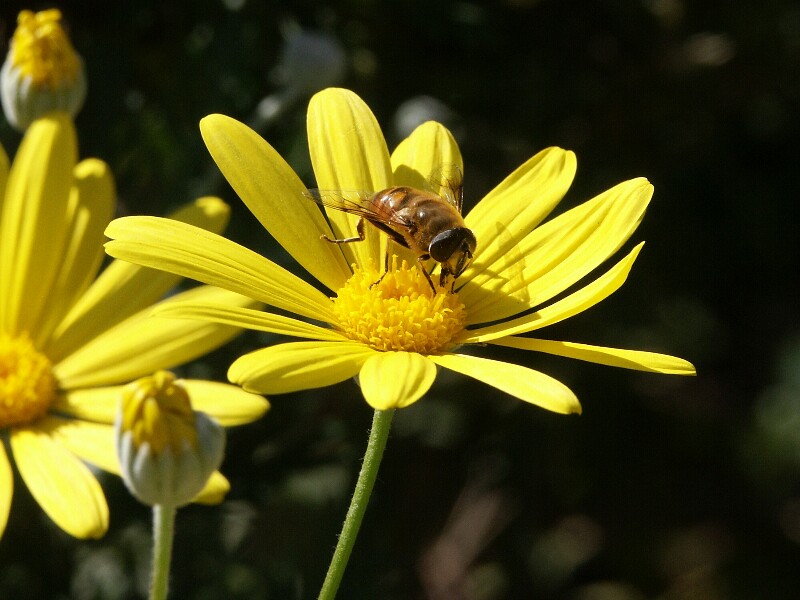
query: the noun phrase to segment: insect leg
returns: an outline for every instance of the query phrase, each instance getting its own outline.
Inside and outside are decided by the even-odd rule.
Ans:
[[[449,272],[442,266],[440,273],[439,280],[439,286],[444,288],[446,280],[449,274]]]
[[[365,218],[360,217],[356,225],[356,229],[357,235],[352,237],[341,239],[333,239],[323,234],[320,238],[332,243],[340,244],[351,243],[365,240]]]
[[[437,291],[434,285],[430,274],[425,267],[424,261],[428,259],[430,255],[422,255],[417,258],[419,266],[421,270],[425,276],[432,290],[434,295],[436,295]],[[440,280],[440,286],[441,284],[441,278]]]
[[[384,271],[380,278],[371,284],[370,287],[371,288],[380,283],[385,277],[389,270],[389,253],[387,248],[387,252],[385,254],[385,258]]]

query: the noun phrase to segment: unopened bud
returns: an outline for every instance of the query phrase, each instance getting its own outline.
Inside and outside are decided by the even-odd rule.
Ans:
[[[73,47],[68,36],[61,25],[61,13],[56,8],[35,13],[26,10],[19,13],[17,27],[11,40],[8,55],[0,70],[0,97],[6,117],[10,124],[22,132],[36,119],[51,111],[63,111],[74,117],[82,106],[86,95],[86,81],[83,62]]]
[[[204,413],[193,411],[188,393],[172,373],[163,371],[131,383],[126,387],[115,425],[116,444],[123,478],[131,493],[145,504],[178,507],[191,502],[203,488],[221,463],[224,454],[225,436],[223,428]]]

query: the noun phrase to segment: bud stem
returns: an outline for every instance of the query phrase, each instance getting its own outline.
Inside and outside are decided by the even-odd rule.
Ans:
[[[167,595],[176,511],[175,507],[158,504],[153,506],[153,554],[150,595],[148,600],[166,600]]]
[[[318,600],[334,600],[351,554],[376,478],[388,437],[395,409],[385,411],[375,410],[367,447],[361,469],[339,539],[324,582]]]

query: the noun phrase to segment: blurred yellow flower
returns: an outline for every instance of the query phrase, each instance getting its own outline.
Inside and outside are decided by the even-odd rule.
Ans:
[[[573,153],[555,147],[544,150],[523,164],[478,203],[464,218],[478,240],[471,266],[458,278],[454,294],[442,288],[435,295],[410,254],[396,245],[387,246],[387,236],[368,224],[365,242],[335,245],[319,238],[355,236],[355,216],[331,209],[328,222],[315,204],[304,198],[305,186],[275,150],[248,127],[223,115],[209,115],[200,124],[206,145],[228,181],[260,222],[306,271],[334,293],[332,298],[265,258],[216,235],[163,218],[133,217],[114,220],[107,230],[107,252],[117,258],[179,274],[232,290],[307,319],[197,302],[177,303],[159,310],[157,314],[225,323],[309,340],[278,344],[240,357],[229,369],[229,379],[250,391],[275,394],[326,386],[357,375],[364,397],[372,407],[382,410],[404,407],[418,400],[433,384],[438,366],[475,378],[523,400],[560,413],[580,412],[580,403],[564,384],[540,372],[515,364],[464,354],[460,350],[471,344],[493,344],[560,355],[608,365],[667,374],[691,375],[696,371],[688,361],[666,355],[521,336],[570,317],[600,302],[621,286],[642,246],[638,245],[607,271],[574,292],[569,289],[615,253],[637,228],[654,190],[644,178],[629,180],[544,223],[571,184],[577,164]],[[463,171],[462,157],[451,133],[438,123],[428,122],[417,129],[390,154],[374,115],[358,96],[343,89],[327,89],[311,99],[308,116],[308,140],[318,187],[323,190],[382,190],[398,184],[423,189],[453,165]],[[380,280],[387,248],[393,255],[389,273]]]
[[[83,460],[118,475],[119,467],[114,448],[113,423],[124,385],[133,379],[189,361],[223,344],[240,331],[234,327],[149,317],[151,306],[179,281],[179,277],[114,261],[96,278],[102,259],[103,230],[114,213],[115,193],[112,176],[106,164],[93,158],[77,163],[77,142],[73,124],[65,113],[54,113],[33,123],[26,133],[10,169],[5,152],[0,148],[0,403],[0,434],[8,445],[0,443],[0,535],[5,528],[12,500],[13,476],[7,449],[11,451],[20,476],[43,509],[63,530],[78,538],[98,537],[108,529],[108,507],[97,480]],[[215,416],[223,426],[247,422],[259,417],[268,407],[264,399],[223,383],[186,381],[196,408]],[[228,207],[218,198],[203,198],[173,214],[174,218],[219,232],[228,220]],[[226,291],[204,286],[172,297],[163,304],[191,300],[254,308],[255,302]],[[219,501],[228,484],[217,472],[204,492],[206,500]]]

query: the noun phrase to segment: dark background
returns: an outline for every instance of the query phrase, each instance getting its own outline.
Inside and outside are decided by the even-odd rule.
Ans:
[[[380,476],[339,597],[354,599],[794,599],[800,588],[800,340],[798,333],[798,227],[800,191],[800,7],[793,1],[562,0],[273,2],[204,0],[184,2],[60,2],[74,44],[86,61],[90,95],[77,120],[82,156],[99,156],[110,164],[117,178],[121,214],[162,214],[200,194],[219,194],[233,206],[229,237],[290,266],[292,260],[278,249],[218,175],[198,133],[198,120],[215,111],[249,122],[261,99],[287,90],[275,73],[288,23],[332,35],[347,55],[347,71],[338,83],[359,93],[381,121],[391,148],[401,138],[393,123],[402,104],[423,95],[438,99],[464,153],[467,205],[473,204],[515,167],[544,146],[559,145],[576,151],[580,170],[562,206],[571,207],[625,179],[644,174],[656,185],[655,198],[633,241],[648,241],[625,287],[601,305],[549,330],[545,337],[666,352],[693,360],[699,377],[679,378],[625,371],[534,354],[491,352],[555,375],[576,391],[585,409],[581,417],[562,417],[519,402],[489,387],[444,374],[424,400],[397,414]],[[273,408],[262,421],[231,431],[224,469],[233,489],[221,507],[187,507],[178,514],[171,598],[296,599],[317,597],[362,455],[372,413],[351,381],[331,388],[271,398]],[[109,533],[100,541],[76,542],[51,524],[20,484],[16,488],[10,522],[0,545],[0,598],[129,599],[147,589],[150,513],[129,496],[117,477],[102,478],[113,516]],[[312,186],[305,135],[305,94],[260,130]],[[276,339],[249,334],[182,373],[222,379],[233,357]],[[6,44],[19,8],[51,8],[55,3],[17,4],[0,4],[0,35]],[[0,140],[12,156],[20,136],[2,123]]]

